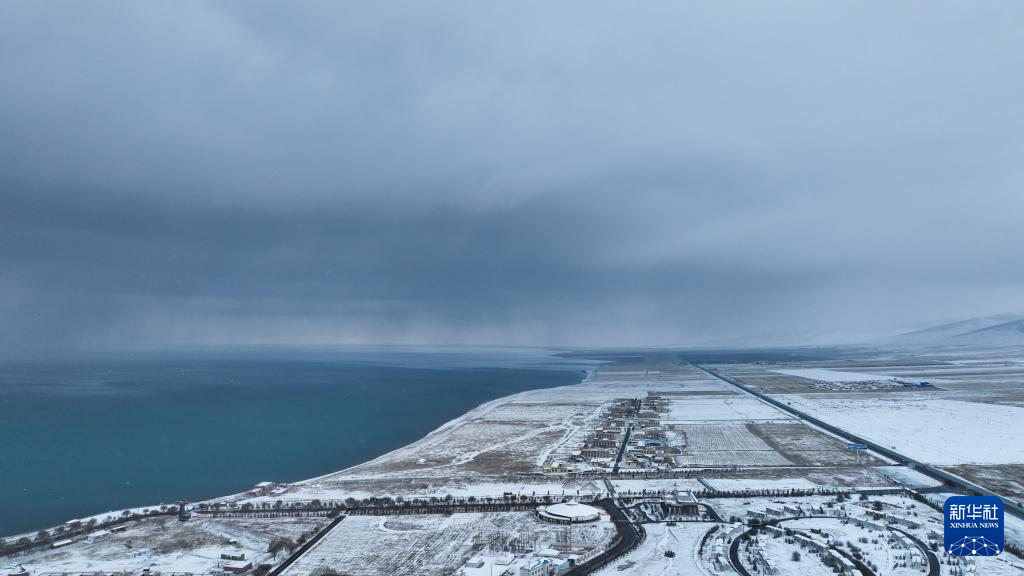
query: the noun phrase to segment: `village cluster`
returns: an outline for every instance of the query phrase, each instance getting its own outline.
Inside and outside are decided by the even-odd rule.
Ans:
[[[555,474],[584,474],[592,472],[644,472],[669,470],[675,467],[674,454],[680,454],[682,449],[669,445],[662,418],[668,411],[668,401],[658,392],[648,392],[645,398],[615,399],[604,409],[594,427],[588,430],[580,443],[567,456],[544,464],[543,472]]]

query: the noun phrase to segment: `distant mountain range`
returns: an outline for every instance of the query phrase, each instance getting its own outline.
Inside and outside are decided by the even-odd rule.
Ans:
[[[1005,346],[1024,345],[1024,315],[1007,313],[964,320],[900,334],[889,339],[889,343],[897,345],[916,346]]]

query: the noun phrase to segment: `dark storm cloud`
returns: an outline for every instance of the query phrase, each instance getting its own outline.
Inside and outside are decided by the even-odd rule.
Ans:
[[[1022,9],[1014,3],[961,6],[927,3],[892,6],[811,3],[618,4],[570,3],[356,5],[351,3],[101,3],[5,2],[0,7],[0,344],[13,348],[226,343],[431,342],[602,344],[810,341],[860,337],[912,322],[1021,309],[1024,126]]]

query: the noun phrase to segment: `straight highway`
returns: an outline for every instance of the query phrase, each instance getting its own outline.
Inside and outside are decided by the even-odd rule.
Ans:
[[[694,366],[713,377],[733,386],[777,408],[795,416],[817,427],[842,438],[851,443],[864,444],[873,452],[935,479],[962,490],[966,493],[982,496],[993,496],[1001,498],[1005,504],[1005,512],[1024,520],[1024,507],[1021,503],[1005,497],[934,466],[921,462],[867,439],[830,424],[794,408],[734,379],[726,374],[694,364]]]

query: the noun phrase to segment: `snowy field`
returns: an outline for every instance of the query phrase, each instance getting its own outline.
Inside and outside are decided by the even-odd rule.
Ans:
[[[979,390],[996,391],[1012,395],[1020,391],[1024,378],[1024,355],[987,354],[983,351],[965,351],[957,356],[950,353],[896,358],[886,357],[838,362],[810,362],[768,367],[760,365],[719,365],[728,373],[742,378],[749,384],[763,387],[768,393],[791,393],[801,382],[795,378],[815,380],[823,385],[814,387],[859,389],[858,384],[870,387],[872,382],[884,382],[895,378],[910,382],[928,381],[939,388],[950,390]],[[787,383],[785,376],[796,377]]]
[[[561,422],[575,415],[584,415],[592,413],[594,408],[586,404],[572,403],[513,402],[496,406],[493,410],[479,416],[480,421],[546,423]]]
[[[666,395],[713,393],[738,393],[736,389],[718,380],[701,373],[701,379],[684,380],[652,386],[652,391],[658,391]]]
[[[426,576],[450,574],[493,541],[517,536],[524,546],[548,548],[565,538],[566,531],[562,527],[542,522],[532,512],[513,513],[478,513],[447,516],[399,516],[379,517],[357,516],[347,518],[285,572],[289,576],[306,576],[320,567],[330,567],[341,573],[359,576],[393,575],[398,576]],[[572,537],[574,546],[604,547],[613,539],[615,531],[610,522],[603,521],[574,527]]]
[[[662,524],[648,524],[644,526],[647,533],[645,541],[636,549],[594,574],[601,576],[688,576],[696,574],[703,574],[695,558],[695,550],[701,538],[713,526],[708,523],[680,523],[672,527]],[[671,551],[676,555],[670,558],[665,556],[665,551]]]
[[[881,466],[874,469],[882,476],[891,479],[910,489],[916,489],[933,488],[943,483],[914,470],[909,469],[905,466]]]
[[[792,465],[792,463],[780,454],[772,450],[758,451],[741,451],[714,450],[710,451],[698,451],[673,457],[677,465],[683,467],[717,467],[740,466],[758,466],[763,467]]]
[[[506,492],[519,496],[550,496],[560,499],[564,496],[591,495],[604,495],[608,490],[601,480],[560,478],[556,476],[547,481],[540,477],[531,482],[532,478],[504,481],[488,477],[420,479],[409,481],[398,479],[378,482],[366,481],[339,482],[327,487],[307,487],[295,493],[302,498],[284,498],[285,502],[300,500],[305,501],[313,498],[329,501],[342,501],[350,497],[357,500],[373,497],[401,497],[408,501],[418,498],[425,499],[448,496],[502,499]]]
[[[765,536],[759,536],[758,541],[764,548],[766,557],[770,559],[778,570],[780,575],[793,576],[822,576],[834,574],[833,570],[823,563],[817,555],[802,550],[799,560],[794,560],[792,554],[796,550],[794,546],[786,544],[782,538],[778,539]],[[920,575],[919,571],[916,575]]]
[[[783,420],[791,419],[788,415],[767,404],[747,395],[723,396],[669,396],[669,411],[661,421],[666,424],[681,423],[694,423],[731,420],[748,421]]]
[[[718,451],[723,450],[746,451],[765,451],[773,449],[761,439],[749,432],[744,424],[685,424],[676,428],[685,436],[687,449],[695,451]]]
[[[699,491],[705,488],[697,479],[682,478],[680,479],[663,479],[611,480],[612,484],[619,495],[632,494],[639,494],[646,490],[648,492],[657,492],[662,491],[669,492],[673,492],[677,490],[688,491]]]
[[[721,517],[725,519],[735,516],[742,519],[746,516],[748,510],[762,510],[767,507],[782,504],[788,504],[808,509],[824,506],[828,502],[833,501],[834,497],[826,496],[784,497],[762,497],[729,498],[706,498],[701,501],[712,506]],[[759,483],[755,480],[751,483],[751,488],[762,488],[773,489],[775,484],[767,479]],[[785,489],[781,485],[779,489]]]
[[[822,486],[805,478],[784,478],[782,479],[710,479],[705,481],[716,489],[721,491],[744,490],[787,490],[791,489],[806,490],[812,490]]]
[[[826,519],[816,518],[787,521],[779,525],[783,528],[789,528],[803,532],[824,543],[828,540],[824,534],[820,536],[810,532],[812,528],[821,530],[835,541],[839,542],[846,551],[851,551],[847,543],[851,543],[862,551],[865,561],[882,569],[884,574],[894,576],[921,576],[923,567],[910,566],[911,551],[917,551],[924,559],[924,551],[913,545],[909,546],[890,540],[887,534],[865,528],[860,528],[853,522],[844,523],[838,519]],[[798,547],[783,544],[781,539],[765,538],[775,544],[773,549],[782,552],[775,559],[781,563],[800,564],[789,560],[792,551]],[[808,552],[804,552],[802,560],[814,557]],[[861,538],[868,540],[863,542]]]
[[[302,533],[314,531],[327,522],[322,518],[228,519],[190,521],[182,524],[173,518],[164,517],[144,520],[125,532],[110,534],[93,542],[81,541],[62,548],[45,550],[17,558],[18,562],[35,575],[48,572],[93,571],[113,572],[138,571],[148,568],[152,571],[207,573],[224,564],[221,553],[245,554],[246,559],[271,562],[276,560],[267,553],[268,545],[276,538],[287,538],[293,541]]]
[[[711,467],[726,466],[785,466],[793,464],[763,440],[750,432],[746,424],[722,422],[706,424],[673,424],[667,434],[670,443],[683,451],[673,457],[677,466],[694,467],[707,466]]]
[[[841,371],[816,368],[807,368],[805,369],[773,369],[772,372],[825,382],[858,382],[881,381],[888,380],[893,377],[885,375]]]
[[[821,396],[779,395],[778,399],[823,420],[925,462],[946,465],[972,463],[981,464],[1024,463],[1024,444],[1018,441],[1024,434],[1024,410],[1009,406],[952,400],[927,396],[901,397],[898,402],[889,397],[878,398]]]

